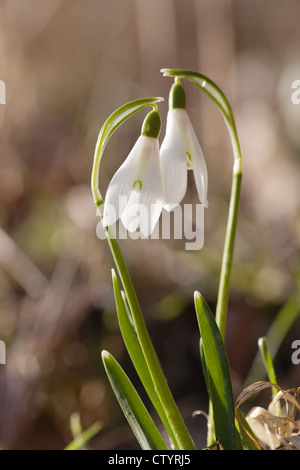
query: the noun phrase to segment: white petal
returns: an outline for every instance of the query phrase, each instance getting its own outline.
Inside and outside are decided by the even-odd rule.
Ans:
[[[111,225],[117,220],[125,209],[129,199],[132,188],[136,179],[136,173],[138,166],[139,157],[144,145],[144,136],[140,136],[126,159],[114,175],[108,187],[104,201],[103,222],[104,227]]]
[[[135,191],[135,190],[131,192],[131,193],[126,206],[123,212],[121,213],[120,218],[125,228],[130,232],[134,232],[136,231],[138,227],[140,222],[139,215],[139,209],[138,211],[139,205],[140,191]]]
[[[187,157],[186,153],[185,136],[185,123],[182,117],[182,111],[185,112],[185,110],[179,109],[171,109],[168,113],[165,137],[161,146],[160,155],[161,168],[164,188],[164,207],[166,210],[170,210],[181,202],[186,192],[187,186],[187,168],[186,161]]]
[[[202,150],[190,120],[189,119],[188,125],[189,131],[188,135],[189,145],[189,152],[191,156],[191,165],[193,170],[195,182],[199,198],[201,202],[206,207],[208,207],[207,195],[208,181],[208,177],[206,164]]]
[[[159,158],[159,144],[157,139],[152,139],[152,155],[150,157],[143,176],[142,187],[140,193],[139,203],[140,209],[140,231],[146,238],[152,233],[159,218],[162,210],[163,200],[163,190]]]
[[[122,212],[125,208],[124,201],[128,200],[130,192],[130,185],[128,181],[127,174],[125,171],[120,171],[115,174],[110,183],[107,190],[104,204],[103,215],[103,226],[106,227],[114,224],[119,217]]]

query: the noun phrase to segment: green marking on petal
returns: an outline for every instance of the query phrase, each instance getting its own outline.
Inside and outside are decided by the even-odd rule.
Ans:
[[[190,153],[186,151],[187,159],[187,168],[190,169],[192,168],[192,158]]]
[[[141,180],[136,180],[133,185],[133,189],[136,185],[137,183],[139,186],[139,190],[143,189],[142,188],[142,184]]]

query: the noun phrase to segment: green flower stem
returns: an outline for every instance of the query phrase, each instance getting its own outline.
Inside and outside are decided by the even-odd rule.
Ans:
[[[232,110],[230,105],[225,95],[213,81],[207,77],[194,71],[178,69],[162,69],[164,76],[184,78],[195,84],[215,102],[220,110],[227,125],[231,141],[234,159],[231,192],[225,239],[223,251],[218,293],[215,318],[221,334],[224,341],[225,335],[227,317],[230,282],[233,259],[236,230],[240,197],[242,178],[242,158],[240,146]],[[213,443],[214,423],[212,405],[210,400],[209,407],[208,434],[207,439],[208,446]]]
[[[121,251],[111,227],[105,227],[106,237],[126,295],[134,321],[137,334],[154,386],[164,409],[169,422],[174,432],[174,436],[178,448],[184,450],[192,450],[196,449],[195,445],[188,431],[172,395],[148,333],[136,293]],[[101,128],[95,150],[94,163],[92,172],[91,185],[94,200],[102,223],[103,215],[103,200],[98,185],[100,163],[106,143],[108,142],[109,138],[117,127],[135,112],[148,105],[154,106],[155,102],[162,99],[139,99],[120,108],[112,114]]]
[[[242,177],[242,158],[239,143],[233,118],[229,129],[231,136],[232,144],[234,155],[234,161],[232,181],[231,193],[226,231],[219,285],[218,297],[216,309],[216,321],[219,327],[222,336],[225,337],[226,322],[227,316],[230,281],[233,259],[235,238],[241,189]]]
[[[184,78],[192,82],[204,92],[216,103],[220,110],[227,125],[231,140],[234,158],[231,194],[227,224],[220,276],[219,286],[216,310],[216,321],[224,340],[225,334],[231,273],[233,258],[236,229],[242,178],[242,158],[240,146],[233,115],[230,105],[224,94],[216,84],[209,78],[199,73],[190,70],[174,69],[162,69],[163,75],[172,77]]]

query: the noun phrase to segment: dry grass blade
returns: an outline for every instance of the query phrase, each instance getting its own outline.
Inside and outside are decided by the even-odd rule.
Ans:
[[[283,391],[280,387],[276,385],[279,390],[277,394],[270,403],[268,409],[263,408],[259,406],[253,407],[248,413],[245,418],[251,429],[259,441],[259,445],[264,449],[276,450],[280,449],[291,450],[300,450],[300,421],[295,419],[297,413],[300,409],[299,397],[300,393],[300,388]],[[275,386],[272,382],[262,381],[253,384],[245,388],[236,400],[236,410],[256,393]],[[276,405],[280,400],[284,400],[285,404],[285,414],[281,416],[276,415]],[[253,437],[247,433],[250,438],[254,441]]]
[[[287,410],[286,415],[294,419],[296,414],[297,410],[300,410],[300,404],[298,401],[300,388],[296,388],[298,389],[290,389],[285,391],[281,390],[277,393],[277,394],[273,399],[268,408],[269,411],[275,414],[274,411],[276,405],[280,400],[284,399],[286,404]]]
[[[244,403],[251,397],[257,393],[262,391],[270,387],[275,387],[281,390],[279,386],[270,382],[266,381],[260,381],[252,384],[246,387],[240,394],[236,400],[236,408],[238,408]]]

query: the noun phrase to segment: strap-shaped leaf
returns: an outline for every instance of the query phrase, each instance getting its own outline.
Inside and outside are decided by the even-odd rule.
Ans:
[[[241,411],[242,410],[237,409],[236,412],[236,426],[238,430],[248,449],[249,450],[262,450],[262,448],[258,440],[246,419]]]
[[[167,447],[152,419],[131,382],[121,367],[111,354],[106,351],[102,351],[102,357],[103,363],[113,390],[125,416],[129,423],[140,445],[143,450],[167,450]]]
[[[235,449],[235,415],[233,393],[229,367],[226,353],[223,341],[219,330],[209,306],[199,292],[195,292],[194,301],[204,352],[206,367],[205,375],[208,383],[210,398],[212,403],[216,436],[225,450],[231,450]]]
[[[74,437],[73,441],[68,444],[65,448],[65,450],[87,450],[86,444],[102,429],[103,425],[101,422],[96,422],[89,427],[89,428],[84,431],[82,431],[79,415],[77,413],[73,413],[71,417],[71,429]]]
[[[274,361],[279,348],[287,334],[290,330],[295,321],[299,318],[300,312],[300,289],[298,288],[295,294],[287,300],[285,304],[281,308],[278,313],[265,336],[269,350],[271,359]],[[246,386],[264,377],[265,373],[263,364],[261,360],[261,355],[259,350],[255,357],[245,382],[245,386]]]
[[[275,370],[273,362],[268,346],[267,341],[265,337],[261,337],[258,341],[259,350],[261,354],[262,361],[266,370],[270,382],[271,382],[277,385],[277,382]],[[272,388],[272,394],[274,398],[277,394],[279,390],[275,387]],[[281,412],[280,400],[277,404],[277,408],[278,416],[280,416]]]
[[[119,324],[123,339],[136,371],[147,393],[159,415],[167,430],[173,443],[178,450],[178,447],[175,437],[161,402],[155,389],[152,378],[136,333],[133,320],[129,315],[131,315],[125,304],[119,284],[114,270],[112,270],[112,279],[116,306]]]

